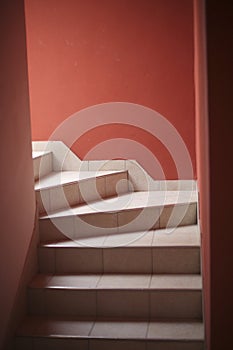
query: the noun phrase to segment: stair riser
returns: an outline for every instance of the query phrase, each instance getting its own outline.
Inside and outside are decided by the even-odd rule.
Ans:
[[[48,153],[33,159],[33,160],[34,180],[38,180],[39,178],[44,176],[51,172],[52,172],[53,168],[52,159],[52,153]]]
[[[29,289],[29,311],[31,314],[48,315],[74,315],[96,317],[114,317],[118,318],[123,317],[137,319],[145,319],[154,318],[165,319],[190,318],[201,319],[202,315],[202,299],[200,290],[136,290],[125,289],[123,290],[116,290],[112,289],[108,290],[82,289],[77,290],[67,289],[35,289]]]
[[[190,204],[174,205],[165,207],[162,210],[158,207],[149,207],[142,209],[123,210],[118,212],[96,212],[91,214],[53,218],[52,221],[49,219],[40,219],[40,226],[41,242],[48,241],[52,239],[56,240],[61,238],[61,233],[66,237],[72,239],[76,239],[88,237],[93,237],[115,233],[123,233],[147,230],[152,229],[190,225],[195,225],[197,221],[197,206],[195,202]],[[172,220],[170,216],[172,213]]]
[[[79,349],[86,350],[156,350],[154,349],[163,350],[204,350],[204,341],[171,341],[163,340],[165,341],[151,340],[137,340],[106,339],[94,339],[96,338],[84,339],[77,338],[75,339],[58,337],[60,338],[28,337],[17,337],[15,343],[14,350],[39,350],[43,349],[50,350],[75,350]]]
[[[36,196],[38,204],[40,214],[49,213],[61,209],[67,209],[71,206],[91,202],[120,194],[124,194],[129,191],[128,184],[128,174],[126,171],[118,173],[101,176],[94,178],[84,179],[76,182],[51,188],[44,189],[36,191]]]
[[[157,274],[200,274],[200,251],[199,247],[174,247],[170,248],[148,247],[100,248],[55,248],[39,247],[39,268],[41,273],[94,273],[118,273]]]

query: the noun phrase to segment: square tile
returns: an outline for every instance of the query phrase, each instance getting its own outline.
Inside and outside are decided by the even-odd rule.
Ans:
[[[97,290],[97,316],[106,317],[116,317],[123,318],[121,317],[143,318],[147,318],[149,315],[149,295],[148,291],[138,291],[132,290],[128,291],[124,290],[109,290],[101,291]]]
[[[144,274],[152,272],[152,257],[150,248],[142,247],[138,248],[136,247],[132,247],[128,248],[124,247],[125,248],[109,248],[103,249],[103,253],[104,273],[139,273]]]
[[[148,191],[150,188],[151,183],[149,178],[146,172],[145,171],[136,161],[132,160],[127,160],[126,163],[126,168],[128,171],[129,175],[129,179],[133,187],[134,191]]]
[[[197,222],[197,207],[196,203],[193,203],[189,204],[184,204],[170,205],[163,208],[160,217],[160,228],[171,227],[190,225],[195,225]]]
[[[176,273],[176,274],[180,273],[187,274],[191,273],[198,274],[200,273],[200,249],[197,247],[167,247],[169,248],[159,247],[158,248],[152,247],[153,261],[153,273]]]
[[[76,244],[81,247],[91,247],[89,248],[95,247],[102,248],[107,237],[105,236],[98,236],[96,237],[78,238],[75,241]]]
[[[97,248],[80,248],[56,248],[56,271],[59,273],[102,273],[103,269],[103,265],[102,250]]]
[[[79,187],[78,183],[73,183],[71,184],[70,184],[63,186],[64,194],[70,206],[72,206],[76,205],[81,202],[80,196]]]
[[[186,339],[195,340],[204,340],[204,328],[202,323],[198,322],[150,322],[149,325],[147,337],[150,339],[179,340],[188,340]]]
[[[155,228],[159,227],[159,224],[160,208],[146,207],[141,209],[128,210],[122,211],[118,213],[118,220],[119,232],[126,232],[143,231],[147,231],[151,229],[151,228]]]
[[[202,288],[202,277],[201,275],[193,274],[183,275],[185,274],[177,274],[179,275],[171,274],[172,275],[166,274],[155,274],[157,275],[152,275],[150,286],[151,289],[173,289],[197,290],[201,290]]]
[[[108,236],[106,236],[106,238],[104,242],[104,247],[116,247],[135,246],[149,246],[151,242],[153,237],[153,232],[150,236],[149,232],[139,231],[137,232],[125,233],[111,234]]]
[[[92,160],[90,161],[89,162],[89,171],[97,171],[120,170],[124,170],[125,168],[125,161],[123,160]]]
[[[66,150],[66,152],[62,160],[62,162],[60,159],[60,164],[62,164],[62,170],[69,170],[78,171],[80,168],[82,162],[81,161],[71,150]]]
[[[105,187],[105,178],[103,177],[98,177],[96,178],[90,178],[87,180],[81,180],[80,179],[79,184],[80,202],[88,203],[93,201],[100,200],[105,197],[105,192],[106,194]]]
[[[150,296],[150,317],[155,318],[159,318],[163,319],[170,318],[177,319],[175,318],[179,318],[202,319],[202,300],[201,291],[151,291]]]
[[[169,191],[181,191],[196,190],[196,181],[194,180],[163,180],[165,181],[160,181],[160,190]]]
[[[74,234],[74,219],[71,217],[57,217],[52,219],[54,220],[52,221],[49,219],[40,219],[39,222],[39,227],[40,237],[42,242],[49,241],[60,240],[68,238],[73,238]]]
[[[52,277],[51,278],[47,285],[50,288],[60,288],[71,289],[73,288],[78,289],[87,289],[91,288],[92,289],[96,287],[100,279],[100,275],[56,275]]]
[[[152,244],[153,239],[154,235],[154,231],[152,230],[150,231],[142,231],[140,236],[139,234],[137,238],[138,239],[136,239],[130,243],[130,246],[137,246],[141,247],[145,246],[146,247],[150,247]]]
[[[52,153],[47,153],[49,154],[44,154],[43,156],[39,158],[40,162],[39,163],[39,177],[41,177],[51,172],[52,170]]]
[[[64,186],[60,185],[62,186],[57,186],[53,188],[50,188],[50,199],[51,211],[55,211],[61,209],[69,209],[70,207],[70,205],[64,191],[65,186]]]
[[[47,314],[56,315],[67,315],[92,316],[96,316],[96,292],[91,290],[80,291],[78,290],[68,290],[50,289],[45,290],[45,306]]]
[[[103,337],[117,339],[142,339],[146,337],[146,335],[148,327],[148,323],[146,322],[131,322],[113,321],[109,321],[107,322],[103,321],[99,321],[95,323],[90,335],[92,337]]]
[[[200,246],[200,234],[197,225],[188,225],[190,226],[185,226],[169,228],[165,229],[159,229],[154,231],[153,246]]]
[[[105,177],[106,187],[106,196],[114,196],[128,192],[128,182],[127,173],[125,172],[123,173],[121,173],[109,175]]]
[[[99,280],[97,288],[100,289],[116,289],[120,288],[125,289],[146,289],[149,287],[151,276],[149,275],[129,275],[123,274],[125,275],[103,275]]]
[[[69,315],[67,318],[64,315],[60,316],[51,317],[47,319],[43,319],[43,321],[38,321],[39,323],[37,328],[37,332],[36,334],[40,335],[49,336],[53,335],[58,336],[64,335],[68,337],[71,336],[76,336],[84,337],[88,336],[93,326],[93,322],[91,321],[81,320],[77,320],[76,316],[73,316],[75,317]]]
[[[95,213],[79,215],[75,220],[76,225],[75,230],[76,230],[75,235],[75,239],[100,236],[111,234],[113,233],[117,233],[117,214],[111,212],[109,213],[105,213],[97,212]]]

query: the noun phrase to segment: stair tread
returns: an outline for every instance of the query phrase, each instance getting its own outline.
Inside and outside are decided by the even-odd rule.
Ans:
[[[197,202],[197,191],[139,191],[120,195],[116,197],[106,199],[92,203],[91,205],[87,204],[78,205],[74,207],[63,210],[59,210],[55,212],[45,216],[41,216],[40,219],[44,219],[69,216],[91,214],[95,213],[112,212],[117,212],[127,210],[140,209],[152,207],[159,207],[175,205],[179,204],[179,205]]]
[[[43,156],[48,154],[52,154],[52,152],[48,151],[33,151],[32,154],[32,158],[35,159],[40,157],[44,157]]]
[[[39,180],[35,182],[35,187],[34,185],[35,190],[39,190],[48,188],[55,187],[66,184],[72,183],[89,179],[104,176],[121,173],[127,171],[121,170],[123,171],[112,170],[110,171],[72,171],[52,172],[50,173]]]
[[[148,231],[142,231],[127,233],[122,233],[107,235],[96,237],[82,238],[75,240],[71,240],[57,241],[46,243],[42,243],[40,247],[55,248],[79,248],[96,247],[100,248],[115,247],[181,247],[200,247],[200,235],[199,230],[197,225],[190,225],[188,226],[183,226],[171,229],[160,229]]]
[[[39,274],[34,278],[29,287],[35,289],[65,289],[80,290],[78,289],[109,290],[139,289],[148,290],[201,290],[202,286],[202,282],[201,275],[190,274],[184,275],[168,275],[132,274],[96,274],[90,275],[58,274],[54,275],[48,274]]]
[[[184,340],[203,341],[204,339],[204,324],[195,320],[163,321],[156,320],[147,322],[143,321],[115,320],[83,319],[72,317],[52,317],[30,316],[32,317],[27,317],[17,331],[17,336],[40,337],[54,337],[91,338],[125,339],[140,339],[175,340]]]

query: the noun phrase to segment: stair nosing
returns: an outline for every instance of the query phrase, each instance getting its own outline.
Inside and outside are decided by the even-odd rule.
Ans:
[[[100,178],[114,175],[126,173],[129,171],[127,170],[114,170],[110,172],[112,173],[107,174],[103,174],[99,175],[97,174],[96,176],[88,178],[85,178],[77,180],[65,182],[61,184],[59,184],[43,187],[44,188],[35,189],[35,192],[39,193],[40,192],[44,190],[54,189],[55,188],[59,188],[65,186],[73,185],[90,180],[91,179]],[[56,172],[52,172],[46,175],[44,176],[55,173]],[[95,172],[94,170],[93,173]],[[78,170],[77,172],[79,172]],[[37,181],[39,181],[38,179]]]

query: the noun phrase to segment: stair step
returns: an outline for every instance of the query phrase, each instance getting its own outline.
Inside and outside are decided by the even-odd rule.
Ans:
[[[43,349],[58,350],[72,350],[76,349],[89,350],[150,350],[154,349],[165,350],[204,350],[204,328],[203,323],[193,320],[179,321],[175,320],[172,322],[158,320],[149,322],[124,320],[98,320],[92,319],[86,320],[69,317],[58,317],[54,318],[46,317],[28,317],[21,326],[18,331],[15,346],[15,350],[39,350]]]
[[[168,227],[182,226],[187,225],[194,225],[197,221],[197,193],[190,191],[153,191],[149,192],[134,192],[92,203],[88,205],[81,205],[64,210],[60,210],[56,212],[40,218],[40,225],[41,241],[47,240],[47,232],[54,235],[53,239],[60,239],[63,237],[74,239],[92,236],[100,236],[109,234],[129,232]]]
[[[98,275],[40,275],[35,278],[29,287],[29,310],[30,314],[75,315],[99,317],[125,317],[146,319],[151,318],[202,318],[202,309],[201,276],[195,275],[175,276],[157,275]]]
[[[72,206],[87,202],[87,203],[116,195],[125,193],[129,191],[128,184],[128,171],[64,171],[62,172],[52,172],[36,182],[35,185],[36,195],[40,214],[44,213],[48,213],[62,209],[70,208]]]
[[[52,164],[52,153],[50,152],[45,152],[39,151],[41,152],[34,152],[33,150],[32,154],[33,162],[34,180],[36,181],[49,173],[52,172],[53,165]]]
[[[144,273],[188,274],[193,273],[200,274],[200,235],[197,225],[179,227],[172,230],[161,229],[152,231],[121,234],[92,238],[81,239],[76,241],[69,240],[63,241],[57,241],[41,244],[39,248],[39,264],[40,272],[45,273]]]

